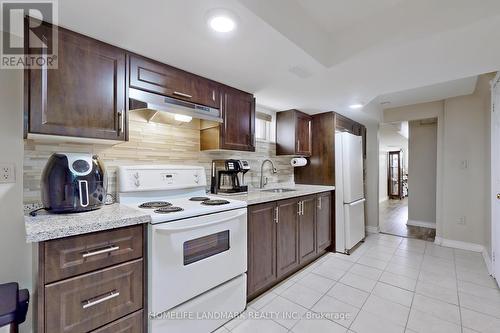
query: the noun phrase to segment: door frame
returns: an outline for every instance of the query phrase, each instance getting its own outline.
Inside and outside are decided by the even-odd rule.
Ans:
[[[495,121],[493,120],[495,110],[500,112],[500,72],[498,72],[491,84],[491,131],[490,135],[491,145],[491,168],[490,172],[491,190],[491,208],[491,258],[489,258],[491,263],[491,275],[497,278],[497,282],[500,286],[500,261],[497,261],[495,257],[496,250],[500,245],[500,224],[498,223],[500,216],[500,208],[496,197],[499,190],[495,186],[496,167],[500,165],[500,154],[497,153],[500,147],[500,143],[496,139]]]

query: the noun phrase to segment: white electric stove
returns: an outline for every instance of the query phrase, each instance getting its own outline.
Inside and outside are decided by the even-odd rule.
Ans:
[[[173,332],[202,333],[214,331],[246,307],[247,233],[247,217],[246,202],[206,194],[207,181],[204,168],[195,166],[183,166],[164,165],[160,166],[127,166],[118,168],[118,202],[151,213],[152,220],[148,232],[148,299],[150,315],[149,330],[154,333]]]

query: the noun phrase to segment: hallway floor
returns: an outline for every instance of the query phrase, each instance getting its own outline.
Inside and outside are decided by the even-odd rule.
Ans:
[[[434,241],[435,235],[435,229],[412,226],[407,226],[406,223],[408,219],[408,197],[401,200],[396,200],[390,199],[380,203],[379,206],[379,215],[380,231],[384,233],[405,237],[415,238],[430,241]]]
[[[242,316],[235,319],[215,332],[220,333],[248,333],[253,332],[270,333],[291,332],[298,333],[319,332],[394,333],[500,332],[500,291],[495,282],[488,274],[482,255],[479,253],[437,246],[431,242],[382,234],[371,234],[350,256],[334,253],[325,255],[249,304]]]

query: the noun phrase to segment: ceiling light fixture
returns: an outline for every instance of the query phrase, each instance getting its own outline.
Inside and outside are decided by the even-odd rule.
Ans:
[[[192,117],[190,116],[180,114],[176,114],[175,113],[174,118],[176,121],[185,122],[190,122],[192,121]]]
[[[208,22],[209,25],[214,31],[222,33],[227,33],[233,31],[236,27],[236,23],[235,19],[231,17],[232,15],[225,13],[217,12],[219,13],[214,14],[209,17]]]
[[[363,104],[359,104],[360,103],[356,104],[353,104],[349,106],[351,109],[359,109],[363,108]]]

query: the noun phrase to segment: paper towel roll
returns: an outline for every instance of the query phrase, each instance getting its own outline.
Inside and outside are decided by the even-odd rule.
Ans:
[[[306,166],[307,164],[307,159],[305,158],[292,158],[291,160],[291,164],[293,167],[297,167]]]

